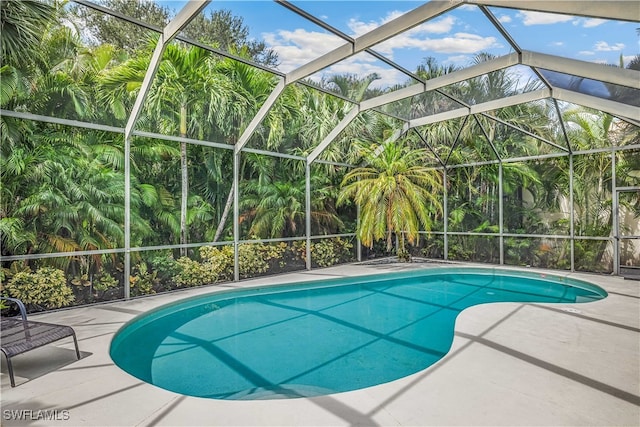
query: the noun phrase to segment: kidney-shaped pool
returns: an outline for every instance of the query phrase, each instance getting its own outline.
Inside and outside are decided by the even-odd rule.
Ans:
[[[456,316],[464,309],[477,304],[499,302],[577,303],[590,302],[607,297],[605,290],[586,282],[537,273],[465,268],[435,268],[425,270],[220,292],[187,299],[158,308],[135,318],[117,332],[111,344],[110,354],[116,364],[131,375],[162,388],[186,395],[218,399],[258,399],[307,397],[359,389],[395,380],[425,369],[443,357],[451,347]]]

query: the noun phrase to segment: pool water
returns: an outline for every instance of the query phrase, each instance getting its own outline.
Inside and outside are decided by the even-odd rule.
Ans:
[[[598,287],[584,282],[539,274],[524,274],[488,269],[437,268],[410,272],[389,274],[209,294],[161,307],[134,319],[123,327],[112,340],[110,354],[116,364],[135,377],[165,389],[187,395],[219,399],[258,399],[307,397],[359,389],[395,380],[425,369],[443,357],[451,347],[456,316],[465,308],[482,303],[500,302],[579,303],[603,299],[607,293]]]

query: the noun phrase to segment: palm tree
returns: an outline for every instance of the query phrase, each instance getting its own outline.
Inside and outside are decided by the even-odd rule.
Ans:
[[[233,98],[226,104],[226,108],[219,108],[217,114],[221,118],[219,121],[218,134],[231,144],[235,144],[251,119],[266,100],[276,85],[274,76],[256,68],[232,59],[225,59],[216,64],[215,70],[229,79],[232,85]],[[259,140],[270,149],[277,149],[283,140],[287,126],[284,124],[291,122],[296,113],[297,103],[296,89],[292,86],[288,86],[281,95],[264,119],[262,125],[253,137]],[[233,186],[231,184],[213,241],[217,241],[224,231],[229,213],[233,204]],[[248,50],[244,49],[238,53],[243,56],[249,56]]]
[[[139,122],[153,127],[162,133],[176,133],[182,137],[196,137],[202,139],[209,134],[211,125],[224,123],[223,116],[214,111],[223,110],[231,94],[228,80],[221,73],[214,72],[215,60],[208,51],[194,46],[186,47],[177,43],[172,43],[167,47],[147,99],[147,106]],[[130,98],[140,88],[149,59],[145,57],[132,59],[103,75],[101,82],[106,94],[105,99],[115,99],[126,95]],[[180,244],[187,244],[189,185],[187,142],[181,142],[180,149],[181,192],[180,215]],[[181,248],[182,255],[186,255],[186,248]],[[114,104],[121,111],[122,106]]]
[[[287,174],[294,168],[286,167],[286,163],[276,172],[271,165],[260,164],[263,173],[259,173],[257,179],[250,180],[243,187],[244,196],[240,205],[243,210],[240,221],[250,221],[249,234],[260,238],[296,237],[305,226],[305,194],[306,186],[305,179]],[[333,233],[343,225],[337,214],[333,205],[333,195],[330,189],[323,186],[328,184],[325,176],[314,173],[311,177],[311,183],[314,188],[322,188],[315,192],[311,202],[311,209],[310,213],[312,225],[318,230]],[[273,179],[274,174],[286,179]]]
[[[1,53],[3,65],[10,65],[17,68],[27,67],[31,65],[37,57],[39,51],[37,48],[40,44],[45,29],[56,20],[57,12],[56,7],[46,2],[36,1],[3,1],[0,10],[0,19],[2,31],[0,32],[1,48]]]
[[[361,147],[368,165],[354,169],[345,175],[338,199],[338,205],[352,198],[361,210],[357,235],[365,246],[372,247],[375,240],[386,238],[388,251],[392,249],[392,233],[398,233],[402,236],[398,252],[404,251],[404,236],[413,245],[416,241],[421,230],[430,231],[432,222],[431,215],[443,208],[435,195],[440,191],[441,182],[438,174],[424,166],[428,153],[423,149],[411,149],[398,142],[384,142],[379,145],[365,146]]]

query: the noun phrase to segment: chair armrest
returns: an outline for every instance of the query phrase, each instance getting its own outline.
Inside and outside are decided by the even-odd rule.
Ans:
[[[27,320],[27,316],[26,309],[23,303],[19,299],[8,297],[0,296],[0,299],[5,300],[7,300],[16,303],[20,311],[23,322]]]

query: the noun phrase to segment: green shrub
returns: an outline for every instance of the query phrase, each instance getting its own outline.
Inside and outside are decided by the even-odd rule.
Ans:
[[[203,261],[204,266],[203,267],[208,269],[214,273],[216,277],[215,281],[231,280],[233,274],[234,254],[233,247],[229,245],[220,247],[208,246],[200,247],[200,255]]]
[[[204,264],[186,257],[181,257],[176,261],[178,266],[178,273],[174,276],[173,280],[180,286],[192,287],[214,282],[218,278],[215,274],[207,268]]]
[[[159,281],[170,281],[179,271],[179,267],[176,262],[171,253],[168,249],[167,251],[154,252],[148,256],[148,264],[153,270],[157,272]]]
[[[22,271],[15,274],[4,287],[4,291],[11,297],[18,298],[26,305],[38,308],[51,309],[63,307],[71,304],[75,299],[72,289],[67,284],[63,271],[50,267],[41,267],[35,272]]]
[[[280,267],[284,266],[283,256],[287,248],[287,244],[283,242],[272,244],[245,244],[239,245],[238,251],[239,261],[239,275],[244,278],[265,273],[276,264]]]
[[[347,240],[337,237],[339,238],[323,239],[311,244],[311,258],[314,263],[321,267],[327,267],[349,261],[352,257],[352,252],[353,244]],[[299,241],[294,245],[301,258],[306,262],[306,241]]]
[[[154,294],[155,292],[155,288],[159,283],[156,271],[150,271],[145,263],[139,263],[134,270],[135,274],[130,277],[130,292],[132,296],[136,296]]]
[[[94,289],[99,292],[105,292],[110,289],[117,288],[119,284],[118,280],[114,278],[114,277],[107,273],[103,273],[98,276],[94,282]]]
[[[221,248],[209,246],[204,246],[199,249],[199,251],[202,262],[195,261],[187,257],[181,257],[176,261],[178,273],[172,279],[180,286],[193,287],[213,283],[219,280],[228,280],[232,273],[233,261],[233,248],[229,246],[224,246]]]

